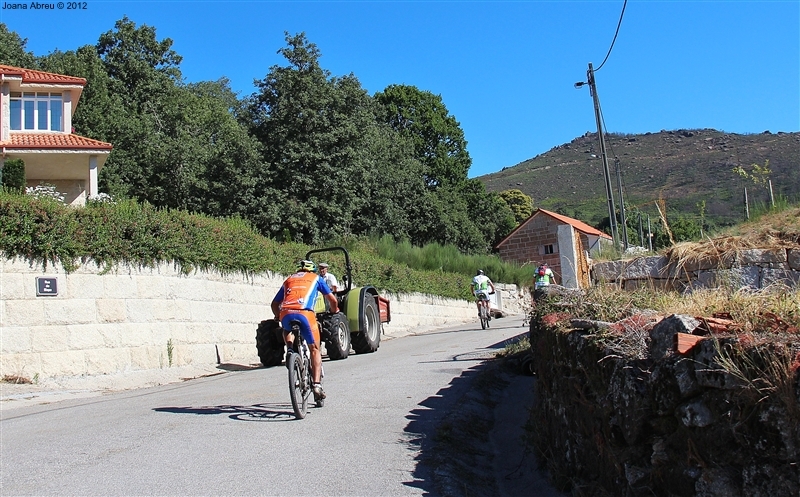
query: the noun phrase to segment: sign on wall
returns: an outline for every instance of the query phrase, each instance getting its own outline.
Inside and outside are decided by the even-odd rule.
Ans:
[[[58,296],[57,282],[57,278],[53,277],[36,277],[36,296]]]

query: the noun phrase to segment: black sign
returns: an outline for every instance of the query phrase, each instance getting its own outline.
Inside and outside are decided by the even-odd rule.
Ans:
[[[49,278],[43,277],[36,277],[37,289],[37,296],[58,296],[57,282],[57,278],[53,277]]]

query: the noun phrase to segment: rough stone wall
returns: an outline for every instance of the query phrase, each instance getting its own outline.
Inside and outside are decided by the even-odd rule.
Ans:
[[[677,290],[682,291],[694,288],[725,286],[758,289],[777,284],[795,287],[800,283],[800,248],[794,249],[753,249],[743,250],[731,257],[721,259],[708,259],[689,262],[680,267],[669,263],[663,256],[642,257],[630,260],[595,263],[592,269],[592,279],[595,284],[614,283],[627,290],[632,290],[640,287]]]
[[[800,343],[769,349],[738,343],[735,338],[702,338],[683,355],[675,350],[678,333],[695,333],[699,322],[688,316],[670,316],[653,325],[624,331],[590,331],[570,328],[569,316],[551,314],[531,323],[530,334],[534,366],[538,377],[536,402],[531,415],[535,447],[556,485],[577,495],[651,496],[758,497],[800,495],[800,384],[797,373]],[[783,359],[768,362],[769,350]],[[721,355],[720,350],[739,350],[739,354]]]
[[[198,272],[184,276],[169,264],[162,264],[153,269],[119,266],[106,270],[89,264],[67,274],[60,266],[50,266],[46,269],[17,260],[0,259],[0,376],[16,375],[32,379],[36,374],[40,378],[102,374],[176,366],[216,364],[222,362],[258,363],[255,345],[255,331],[259,321],[272,317],[269,304],[283,281],[280,275],[263,274],[250,277]],[[474,303],[420,294],[407,295],[384,295],[391,300],[391,322],[383,325],[385,336],[400,336],[423,328],[475,320]],[[37,296],[36,277],[56,278],[58,295]]]

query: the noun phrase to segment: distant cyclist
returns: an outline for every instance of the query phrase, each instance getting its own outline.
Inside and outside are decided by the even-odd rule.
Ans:
[[[538,301],[545,295],[544,288],[552,284],[556,284],[555,276],[552,270],[548,267],[547,263],[544,263],[537,268],[534,277],[534,302]]]
[[[300,330],[309,348],[311,355],[311,370],[313,382],[313,390],[315,401],[326,398],[321,385],[321,370],[320,331],[313,305],[320,291],[328,302],[330,312],[334,313],[338,312],[338,304],[334,294],[325,282],[317,273],[317,266],[311,260],[303,260],[298,263],[298,271],[286,279],[271,303],[271,307],[274,315],[281,323],[283,328],[284,340],[287,346],[287,363],[293,347],[294,335],[291,331],[292,322],[297,321],[300,325]]]
[[[477,300],[478,315],[480,318],[480,307],[483,305],[486,309],[490,320],[491,316],[489,304],[489,295],[495,293],[495,287],[493,283],[484,273],[484,271],[479,269],[476,274],[476,275],[472,280],[472,291]]]

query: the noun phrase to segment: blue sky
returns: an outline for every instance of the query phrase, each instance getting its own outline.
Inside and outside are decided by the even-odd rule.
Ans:
[[[172,38],[174,50],[184,58],[181,67],[186,83],[227,77],[242,97],[254,92],[253,80],[264,78],[272,65],[286,63],[276,51],[285,46],[284,32],[302,33],[322,51],[321,66],[337,76],[353,73],[371,95],[391,84],[408,84],[439,95],[463,128],[473,162],[470,178],[515,165],[597,128],[588,88],[574,89],[574,82],[585,81],[589,61],[597,70],[610,48],[624,1],[291,1],[87,1],[83,10],[0,10],[0,21],[28,40],[27,49],[38,55],[93,44],[125,14],[136,23],[156,27],[158,39]],[[710,128],[737,133],[800,131],[800,4],[799,0],[725,1],[629,0],[616,43],[607,61],[595,76],[607,132],[633,133],[678,129]],[[0,0],[1,6],[23,0]]]

